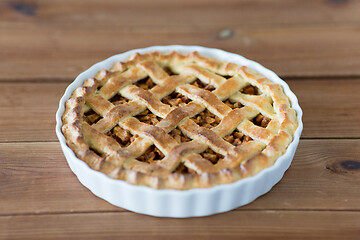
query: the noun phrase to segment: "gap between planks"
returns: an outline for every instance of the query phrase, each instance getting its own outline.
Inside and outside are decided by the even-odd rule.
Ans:
[[[43,77],[31,78],[33,77],[25,78],[17,78],[16,80],[9,78],[4,78],[0,76],[0,84],[24,84],[22,83],[31,84],[39,84],[46,83],[50,84],[65,83],[72,83],[78,75],[80,75],[83,72],[79,72],[77,76],[76,74],[73,78],[63,77],[65,78],[57,77],[52,78],[50,77]],[[349,80],[359,80],[360,76],[360,74],[358,75],[343,75],[339,74],[341,75],[316,75],[312,76],[308,75],[300,76],[294,76],[288,75],[284,76],[278,75],[282,80],[287,81],[296,81],[319,80],[336,80],[340,79]]]
[[[137,213],[123,208],[119,208],[118,210],[105,210],[83,211],[77,211],[69,212],[71,211],[47,212],[42,212],[38,213],[34,212],[14,213],[10,213],[0,214],[0,218],[2,217],[6,217],[13,216],[11,217],[22,216],[44,216],[59,215],[88,214],[114,214],[131,213],[139,215],[145,215],[149,216],[151,215]],[[242,207],[238,207],[238,208],[228,211],[220,213],[210,215],[208,216],[223,214],[230,212],[345,212],[360,212],[360,210],[356,209],[343,209],[345,210],[339,209],[242,209]],[[163,216],[158,218],[164,218]]]
[[[300,137],[300,140],[305,140],[303,141],[312,140],[351,140],[359,140],[360,138],[360,137]],[[25,141],[20,141],[22,140],[16,141],[0,141],[0,144],[24,144],[29,143],[33,144],[40,143],[59,143],[59,141],[55,139],[56,140],[52,139],[51,140],[47,140]]]

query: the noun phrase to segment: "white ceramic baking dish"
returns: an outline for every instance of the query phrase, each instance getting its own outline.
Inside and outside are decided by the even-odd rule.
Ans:
[[[289,168],[298,145],[303,126],[302,121],[302,111],[299,105],[296,97],[285,82],[279,78],[276,74],[257,63],[247,59],[239,55],[227,52],[217,49],[213,49],[197,46],[186,46],[175,45],[171,46],[155,46],[141,49],[137,49],[116,55],[94,65],[80,75],[69,85],[60,101],[58,110],[56,114],[56,133],[58,137],[65,156],[71,169],[76,175],[81,183],[89,189],[97,196],[117,206],[139,213],[162,217],[187,217],[204,216],[228,211],[251,202],[260,196],[268,192],[282,177],[285,171]],[[65,103],[75,89],[81,85],[85,79],[95,76],[98,71],[102,69],[109,69],[114,65],[116,61],[124,61],[131,55],[136,52],[143,53],[155,51],[167,53],[174,50],[183,53],[198,51],[201,55],[250,67],[265,76],[273,82],[280,84],[283,88],[286,95],[290,98],[292,106],[297,113],[299,125],[294,135],[292,143],[288,147],[286,153],[279,158],[273,166],[263,170],[254,176],[240,180],[234,183],[220,185],[210,188],[200,189],[182,190],[154,189],[149,187],[133,185],[123,181],[113,179],[100,172],[93,170],[84,162],[76,157],[73,151],[66,145],[64,136],[61,131],[62,122],[61,117],[64,112]]]

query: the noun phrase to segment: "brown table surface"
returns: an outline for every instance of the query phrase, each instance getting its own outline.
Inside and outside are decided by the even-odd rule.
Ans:
[[[303,1],[299,0],[275,0],[267,1],[235,0],[227,1],[205,0],[160,1],[72,0],[9,0],[0,2],[0,169],[0,239],[114,238],[115,236],[136,239],[219,239],[245,237],[249,239],[360,239],[360,47],[360,1],[332,0]],[[298,150],[291,166],[282,179],[270,192],[248,205],[226,213],[200,218],[181,219],[159,218],[137,214],[111,205],[105,201],[96,197],[79,182],[68,166],[55,135],[55,114],[59,100],[68,84],[81,72],[93,64],[112,55],[132,49],[155,45],[166,45],[171,44],[199,45],[218,48],[239,54],[256,61],[273,70],[283,78],[298,97],[304,112],[304,129]]]

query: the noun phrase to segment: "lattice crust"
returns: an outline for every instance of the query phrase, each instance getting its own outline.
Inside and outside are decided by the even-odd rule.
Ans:
[[[200,56],[197,52],[182,55],[175,52],[165,55],[155,52],[140,55],[136,54],[125,62],[118,62],[109,70],[102,70],[93,78],[87,79],[82,86],[76,89],[66,104],[62,129],[68,145],[76,155],[94,169],[102,172],[113,178],[120,179],[133,184],[150,186],[156,188],[187,189],[209,187],[220,184],[233,182],[255,174],[261,170],[272,165],[286,150],[298,125],[295,112],[291,107],[288,97],[284,94],[281,86],[272,82],[249,68]]]

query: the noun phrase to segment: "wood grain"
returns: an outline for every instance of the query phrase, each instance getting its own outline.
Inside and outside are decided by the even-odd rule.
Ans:
[[[0,171],[1,207],[0,214],[18,213],[45,213],[89,211],[108,210],[119,210],[106,202],[99,199],[92,194],[80,184],[76,177],[71,171],[67,163],[58,143],[44,143],[30,142],[32,143],[12,144],[0,144]]]
[[[156,45],[169,45],[173,44],[196,45],[218,48],[231,52],[237,53],[260,63],[284,77],[352,76],[360,76],[360,33],[358,25],[335,26],[331,25],[322,26],[287,26],[231,27],[228,33],[223,38],[221,32],[229,27],[203,26],[196,27],[192,26],[171,28],[154,26],[148,27],[139,26],[135,27],[115,27],[107,25],[95,25],[87,26],[56,24],[6,23],[0,22],[0,46],[1,50],[0,55],[0,80],[13,81],[20,79],[24,81],[31,81],[42,79],[53,81],[57,79],[73,79],[80,73],[94,64],[111,56],[128,50]]]
[[[240,26],[277,25],[322,24],[357,23],[360,19],[358,12],[360,5],[359,1],[319,0],[310,1],[294,0],[262,0],[258,1],[246,0],[230,0],[226,1],[210,0],[200,0],[194,1],[190,0],[174,1],[154,0],[150,1],[142,0],[135,1],[127,0],[118,1],[108,0],[99,1],[93,0],[83,1],[61,0],[24,0],[22,1],[5,1],[0,4],[0,15],[2,21],[11,22],[18,22],[27,21],[46,24],[63,23],[86,25],[100,24],[105,25],[110,25],[115,27],[124,26],[171,26],[175,27],[186,26]]]
[[[0,2],[0,121],[0,239],[177,239],[359,239],[360,233],[360,159],[360,126],[358,122],[360,110],[360,1],[350,0],[316,0],[312,1],[292,0],[196,0],[169,1],[159,0],[124,0],[120,1],[110,0],[7,0]],[[237,53],[260,63],[283,77],[297,96],[304,113],[304,130],[300,144],[292,164],[280,182],[271,191],[250,204],[227,213],[201,218],[181,219],[157,218],[141,215],[113,206],[101,199],[96,197],[79,182],[68,166],[55,136],[55,113],[66,86],[80,73],[95,63],[115,54],[136,48],[172,44],[199,45],[218,48]]]
[[[357,239],[360,234],[359,226],[360,222],[360,212],[332,212],[324,211],[320,212],[284,211],[234,211],[227,213],[204,218],[178,219],[156,218],[127,212],[117,213],[66,214],[54,215],[0,217],[0,238],[15,239],[91,239],[98,235],[103,239],[112,239],[116,238],[127,239],[207,239],[238,239],[242,237],[249,239],[349,239]]]
[[[23,141],[37,141],[56,140],[55,129],[55,116],[61,96],[63,95],[67,84],[63,83],[56,84],[28,83],[21,83],[17,84],[4,84],[0,85],[2,92],[0,96],[0,115],[4,117],[0,121],[0,142]]]
[[[25,214],[35,214],[118,211],[124,211],[123,209],[115,207],[96,197],[80,184],[68,166],[58,143],[32,143],[0,143],[0,215]],[[293,162],[281,181],[267,194],[261,197],[251,204],[241,208],[239,210],[352,210],[359,210],[360,193],[358,189],[360,182],[360,167],[356,168],[356,164],[360,165],[358,157],[360,153],[360,140],[302,140]]]
[[[303,121],[305,126],[302,136],[304,138],[360,138],[360,124],[355,124],[360,117],[360,107],[358,103],[360,100],[360,79],[339,79],[326,80],[291,80],[287,81],[291,88],[297,96],[304,113]],[[0,88],[4,91],[0,96],[0,115],[7,117],[0,120],[0,142],[29,141],[58,141],[55,132],[55,113],[58,107],[58,103],[65,90],[68,83],[0,83]]]
[[[322,80],[297,80],[287,81],[290,87],[298,97],[299,103],[304,113],[303,117],[304,129],[302,136],[304,138],[360,138],[360,124],[356,124],[360,116],[360,95],[358,94],[360,90],[360,79],[346,79],[340,78],[330,80],[326,79]]]

